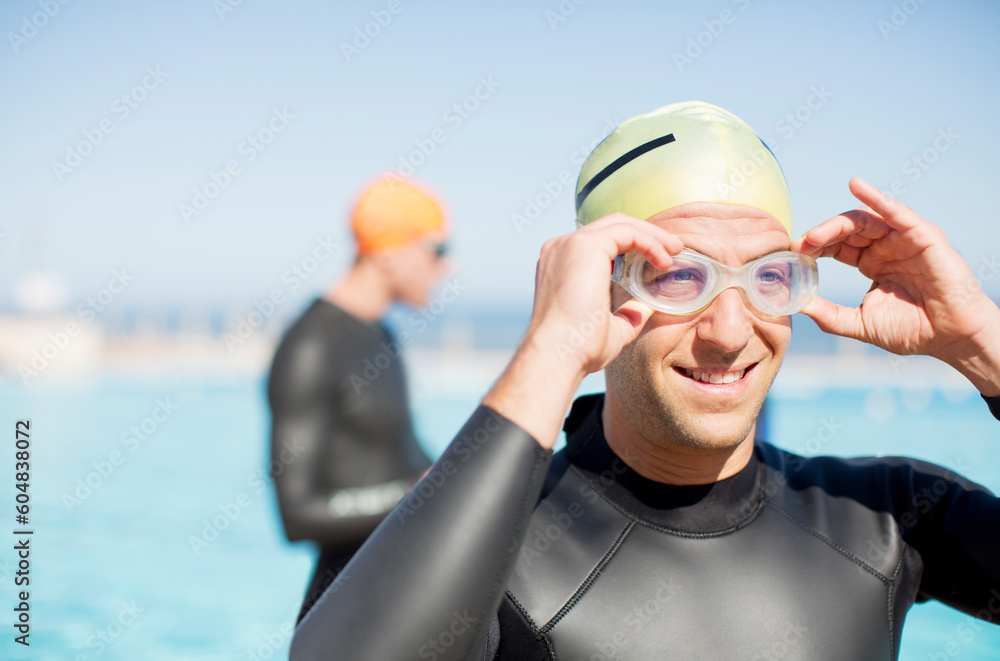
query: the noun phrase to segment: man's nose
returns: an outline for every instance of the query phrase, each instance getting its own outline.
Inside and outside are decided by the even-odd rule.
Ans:
[[[436,271],[435,275],[436,279],[441,279],[455,271],[456,264],[450,256],[443,256],[436,259]]]
[[[747,345],[754,333],[751,311],[747,308],[737,287],[730,287],[719,294],[701,314],[697,323],[697,338],[715,345],[722,351],[727,353],[738,352]]]

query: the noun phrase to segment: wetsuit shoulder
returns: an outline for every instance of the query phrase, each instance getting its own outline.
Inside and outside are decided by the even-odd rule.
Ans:
[[[272,412],[271,465],[282,519],[289,540],[309,539],[348,554],[357,548],[430,463],[416,441],[408,406],[404,375],[398,359],[378,359],[378,353],[389,338],[381,327],[354,317],[331,303],[319,298],[287,332],[275,355],[268,384],[268,397]],[[377,374],[366,374],[366,361],[383,365]]]
[[[293,398],[314,397],[323,392],[320,388],[340,387],[339,381],[346,375],[342,368],[348,358],[361,347],[371,343],[378,327],[372,324],[370,329],[363,326],[363,322],[323,299],[316,299],[291,327],[285,333],[276,351],[269,371],[268,384],[268,397],[272,404]]]
[[[827,524],[827,532],[841,544],[852,549],[863,560],[873,561],[883,558],[897,536],[920,557],[908,558],[916,601],[935,599],[966,613],[980,616],[994,597],[990,587],[1000,584],[1000,500],[986,488],[943,466],[907,457],[869,457],[853,458],[821,457],[805,458],[760,442],[758,448],[772,484],[787,484],[772,501],[795,516],[806,518],[811,504],[821,497],[828,506],[837,509],[840,503],[861,504],[862,510],[853,509],[854,515],[833,517]],[[880,535],[859,537],[853,529],[859,510],[891,516],[891,526],[882,524]]]

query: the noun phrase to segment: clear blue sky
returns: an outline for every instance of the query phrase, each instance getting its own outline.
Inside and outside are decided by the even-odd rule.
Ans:
[[[453,218],[456,269],[466,306],[530,306],[535,259],[544,239],[573,229],[572,193],[563,190],[534,222],[518,230],[512,218],[564,171],[577,175],[577,150],[586,150],[618,121],[672,102],[700,98],[740,114],[772,145],[790,182],[798,232],[853,204],[846,181],[856,174],[887,190],[895,179],[907,188],[901,199],[937,223],[974,266],[1000,256],[996,195],[1000,134],[995,129],[1000,87],[1000,7],[989,2],[848,1],[835,3],[747,0],[695,3],[572,1],[436,4],[404,0],[355,3],[246,0],[220,16],[221,0],[180,0],[168,3],[11,0],[0,7],[0,79],[5,109],[0,127],[0,309],[11,309],[13,280],[31,270],[55,271],[69,283],[68,309],[106,285],[114,269],[127,269],[135,278],[117,300],[140,306],[225,303],[238,308],[280,286],[296,307],[337,278],[352,255],[344,218],[357,189],[380,171],[395,168],[439,127],[444,138],[413,174],[445,197]],[[282,275],[311,253],[318,237],[329,235],[341,248],[295,291]],[[241,168],[207,208],[185,225],[180,209],[231,160]],[[856,304],[866,285],[825,267],[821,294]],[[102,129],[112,128],[73,171],[56,173],[53,163],[67,163],[67,150]],[[365,46],[345,56],[344,49],[374,16],[389,20]],[[952,137],[925,170],[911,161],[950,129]],[[243,142],[273,120],[282,129],[261,151]],[[448,110],[478,90],[478,106],[465,117]],[[782,118],[796,111],[809,118],[795,127]],[[803,109],[816,88],[831,96]],[[984,282],[996,297],[1000,276]],[[119,98],[132,93],[132,108]]]

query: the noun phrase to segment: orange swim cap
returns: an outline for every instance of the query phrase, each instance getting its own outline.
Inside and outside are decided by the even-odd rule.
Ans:
[[[442,206],[432,194],[411,182],[387,175],[372,182],[360,195],[351,213],[351,225],[357,242],[359,254],[367,254],[403,245],[425,234],[445,229],[445,216]]]

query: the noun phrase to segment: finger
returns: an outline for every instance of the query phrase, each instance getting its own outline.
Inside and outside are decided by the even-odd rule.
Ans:
[[[847,241],[852,245],[863,247],[884,236],[892,229],[876,215],[865,209],[853,209],[837,215],[810,229],[792,244],[794,251],[798,245],[804,251],[816,252],[818,248]]]
[[[607,216],[610,225],[623,224],[636,230],[642,235],[651,237],[663,244],[672,256],[678,253],[684,248],[683,243],[680,238],[666,230],[652,223],[619,212]]]
[[[845,337],[865,341],[865,334],[861,316],[859,309],[845,307],[817,297],[802,312],[811,318],[823,332]]]
[[[817,258],[830,257],[848,265],[854,267],[858,266],[864,246],[854,246],[846,242],[820,247],[815,247],[807,246],[807,249],[797,250],[792,248],[795,252],[799,252]]]
[[[853,177],[849,183],[849,188],[852,194],[860,201],[869,207],[894,229],[903,231],[917,228],[929,222],[919,216],[905,205],[883,193],[858,177]]]
[[[620,254],[633,251],[641,254],[658,268],[668,268],[672,263],[672,256],[683,250],[683,242],[676,236],[657,226],[621,213],[614,213],[590,224],[577,232],[601,237],[607,241],[606,246],[607,254],[612,258]]]

